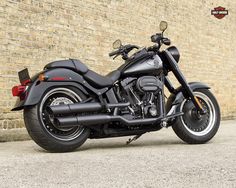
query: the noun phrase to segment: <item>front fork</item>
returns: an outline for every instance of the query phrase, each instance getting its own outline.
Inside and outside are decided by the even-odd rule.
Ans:
[[[169,63],[171,70],[180,84],[181,84],[185,92],[182,93],[186,96],[184,97],[190,98],[197,110],[200,114],[205,114],[206,112],[206,111],[202,106],[198,99],[194,94],[186,80],[184,76],[180,70],[177,63],[173,57],[170,53],[170,52],[166,50],[165,53],[169,61]],[[165,77],[165,85],[169,90],[170,92],[174,93],[175,91],[175,90],[167,77]]]

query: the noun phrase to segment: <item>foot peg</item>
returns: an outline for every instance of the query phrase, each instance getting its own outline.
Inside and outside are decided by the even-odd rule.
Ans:
[[[142,135],[137,135],[132,138],[128,138],[130,139],[126,142],[126,146],[127,145],[136,140],[143,135],[141,134]]]

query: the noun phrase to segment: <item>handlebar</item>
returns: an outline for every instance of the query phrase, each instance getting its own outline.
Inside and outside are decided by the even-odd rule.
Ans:
[[[155,43],[157,43],[156,44],[152,46],[147,48],[148,51],[151,51],[158,52],[162,44],[168,45],[172,44],[171,43],[170,39],[163,37],[163,35],[162,33],[158,33],[156,34],[151,36],[151,41]],[[122,55],[122,58],[125,60],[129,58],[128,55],[129,52],[134,49],[139,49],[139,46],[128,44],[127,45],[121,46],[120,47],[120,48],[114,51],[109,53],[109,55],[110,57],[115,56],[113,59],[115,59],[117,56]]]
[[[151,41],[155,43],[159,43],[162,38],[162,34],[161,33],[157,33],[151,36]]]
[[[171,43],[170,39],[169,39],[165,37],[163,37],[163,33],[156,33],[156,34],[151,36],[151,41],[157,44],[153,45],[155,46],[148,47],[148,51],[158,51],[160,48],[162,44],[168,45],[168,47]]]
[[[121,46],[118,50],[111,52],[109,54],[110,58],[111,56],[115,56],[116,54],[116,56],[121,55],[126,58],[129,52],[134,49],[139,49],[139,46],[133,45],[128,44],[128,45]]]
[[[170,39],[166,38],[163,38],[162,41],[162,43],[166,45],[170,45],[171,43]]]
[[[151,46],[146,49],[149,51],[158,51],[159,50],[159,46],[155,44],[156,45]]]
[[[119,53],[120,50],[119,49],[117,50],[109,53],[109,55],[110,57],[115,55]]]

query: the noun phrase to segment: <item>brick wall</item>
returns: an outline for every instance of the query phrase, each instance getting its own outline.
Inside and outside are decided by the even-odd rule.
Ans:
[[[179,49],[181,54],[180,65],[188,81],[201,81],[210,85],[220,104],[223,118],[231,118],[236,116],[236,47],[236,9],[236,1],[216,1],[196,0],[194,1],[182,0],[177,1],[171,0],[61,0],[0,0],[0,56],[0,129],[10,129],[24,126],[22,118],[22,112],[10,112],[16,99],[11,96],[11,87],[19,83],[17,76],[17,72],[25,67],[28,67],[31,75],[41,70],[45,64],[54,60],[69,58],[77,58],[81,60],[85,63],[92,69],[104,75],[119,66],[122,62],[120,58],[114,62],[108,57],[108,53],[112,50],[112,42],[119,37],[124,43],[131,43],[143,46],[151,45],[150,36],[159,31],[158,27],[160,20],[166,20],[170,24],[166,34]],[[229,9],[229,15],[220,21],[210,14],[211,9],[220,5]]]

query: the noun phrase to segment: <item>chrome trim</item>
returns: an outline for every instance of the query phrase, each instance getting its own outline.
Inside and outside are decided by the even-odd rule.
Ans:
[[[212,102],[208,96],[203,93],[199,92],[194,92],[194,94],[197,98],[198,97],[205,102],[209,109],[209,121],[207,126],[203,131],[197,132],[194,131],[188,128],[188,126],[184,123],[183,118],[183,116],[180,117],[180,119],[185,128],[192,134],[196,136],[203,136],[207,134],[211,131],[214,126],[216,119],[216,111]],[[183,109],[183,107],[186,101],[186,99],[181,103],[180,110],[181,112]]]

